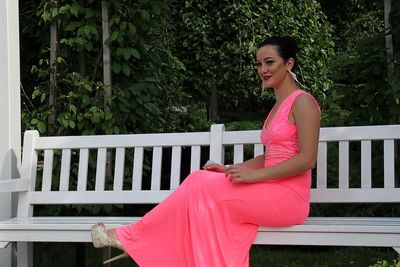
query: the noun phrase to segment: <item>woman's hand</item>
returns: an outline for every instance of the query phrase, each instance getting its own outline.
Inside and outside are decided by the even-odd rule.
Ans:
[[[221,164],[215,163],[208,163],[202,167],[204,168],[202,169],[214,172],[218,172],[223,173],[226,171],[227,167]]]
[[[242,164],[236,164],[230,166],[226,168],[225,174],[228,179],[233,183],[251,183],[258,182],[257,171],[256,169],[249,168]]]

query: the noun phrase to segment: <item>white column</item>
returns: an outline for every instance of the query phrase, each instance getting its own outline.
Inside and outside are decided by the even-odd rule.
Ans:
[[[0,179],[8,179],[12,177],[19,177],[21,151],[21,130],[20,107],[20,73],[19,50],[19,21],[18,0],[1,0],[0,3],[0,128]],[[12,198],[11,194],[0,193],[0,219],[10,218],[12,214]],[[11,245],[6,249],[0,249],[0,267],[11,267]]]

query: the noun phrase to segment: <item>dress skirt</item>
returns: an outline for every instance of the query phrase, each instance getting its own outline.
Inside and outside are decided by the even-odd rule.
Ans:
[[[249,252],[259,226],[287,226],[303,223],[308,215],[309,209],[309,173],[290,178],[271,180],[265,182],[249,184],[233,184],[221,173],[199,170],[190,174],[179,187],[162,202],[144,216],[139,222],[116,229],[118,238],[126,251],[140,267],[249,267]]]

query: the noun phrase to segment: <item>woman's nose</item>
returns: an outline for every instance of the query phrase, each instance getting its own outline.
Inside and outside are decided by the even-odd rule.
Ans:
[[[264,73],[268,72],[268,69],[266,65],[265,64],[261,64],[260,69],[260,73]]]

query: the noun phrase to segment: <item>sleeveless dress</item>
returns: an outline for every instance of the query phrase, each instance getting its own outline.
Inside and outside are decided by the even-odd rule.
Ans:
[[[259,226],[288,226],[296,224],[302,224],[308,216],[309,208],[311,177],[311,170],[306,171],[296,176],[248,184],[233,184],[221,173],[199,170],[190,174],[179,187],[162,202],[144,216],[139,222],[116,229],[117,236],[128,254],[142,267],[249,267],[249,251]],[[296,90],[287,97],[278,108],[272,121],[268,122],[269,114],[260,135],[261,140],[265,146],[265,167],[272,166],[298,154],[297,126],[289,121],[289,114],[295,100],[300,94],[308,94],[301,90]]]

